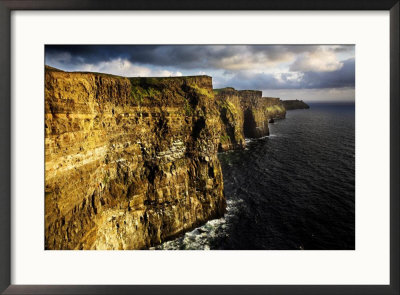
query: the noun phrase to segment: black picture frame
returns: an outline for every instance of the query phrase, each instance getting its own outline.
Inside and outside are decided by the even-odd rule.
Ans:
[[[36,0],[0,0],[0,35],[1,39],[0,52],[0,136],[0,254],[0,291],[4,294],[190,294],[334,294],[400,294],[399,281],[399,219],[399,178],[399,141],[400,135],[399,102],[399,1],[391,0],[368,0],[324,1],[306,0],[298,1],[290,0],[270,1],[242,0],[204,0],[200,1],[188,0],[146,0],[133,1],[115,0],[111,1],[105,0]],[[11,12],[15,10],[383,10],[390,11],[390,164],[390,285],[239,285],[153,285],[149,286],[137,285],[11,285],[11,249],[10,245],[11,237],[11,186],[12,176],[11,158],[12,154],[11,137],[11,74],[10,59],[12,54],[10,50],[11,40]]]

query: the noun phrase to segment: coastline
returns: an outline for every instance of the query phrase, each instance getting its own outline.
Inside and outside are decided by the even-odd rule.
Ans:
[[[246,145],[245,137],[260,138],[269,135],[269,120],[285,118],[286,112],[281,99],[262,97],[262,91],[246,90],[240,91],[230,88],[216,90],[212,88],[212,78],[208,76],[198,76],[159,78],[129,78],[97,73],[68,72],[46,67],[45,95],[46,111],[46,195],[46,249],[136,249],[149,248],[224,215],[226,203],[223,191],[223,178],[217,152],[235,149],[244,149]]]

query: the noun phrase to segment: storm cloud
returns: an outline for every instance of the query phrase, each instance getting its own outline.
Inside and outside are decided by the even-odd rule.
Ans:
[[[349,59],[342,62],[342,66],[338,69],[334,71],[317,71],[295,72],[273,73],[256,73],[249,71],[241,71],[235,74],[232,78],[228,79],[222,82],[231,85],[237,85],[237,87],[244,89],[309,89],[334,88],[355,87],[355,59]]]
[[[215,87],[223,87],[230,86],[239,89],[309,89],[354,88],[355,78],[355,67],[354,46],[348,45],[46,45],[45,50],[46,64],[68,71],[95,71],[127,76],[173,76],[206,74],[212,76]]]

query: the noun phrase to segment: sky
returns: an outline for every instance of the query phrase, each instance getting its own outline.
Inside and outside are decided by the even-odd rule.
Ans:
[[[305,101],[355,101],[355,47],[351,45],[46,45],[45,52],[45,64],[66,71],[89,71],[100,72],[129,77],[208,75],[213,77],[213,88],[233,87],[238,90],[247,89],[263,90],[263,96],[279,97],[284,100],[289,99],[301,99]]]

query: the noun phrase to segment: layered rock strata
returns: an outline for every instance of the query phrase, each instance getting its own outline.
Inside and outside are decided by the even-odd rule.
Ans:
[[[262,97],[262,92],[255,90],[243,90],[239,91],[230,87],[214,90],[216,100],[220,113],[222,124],[222,129],[219,150],[224,151],[232,149],[243,148],[245,145],[245,137],[252,138],[258,138],[264,136],[269,135],[269,129],[268,124],[271,119],[280,119],[285,118],[286,110],[279,98],[267,97]]]
[[[222,174],[217,152],[221,136],[221,118],[213,93],[211,76],[160,78],[129,78],[92,73],[72,73],[59,71],[47,67],[45,73],[45,249],[140,249],[147,248],[195,227],[211,219],[223,216],[225,209]]]
[[[304,101],[300,100],[283,100],[282,102],[286,110],[303,109],[309,109],[310,107]]]
[[[45,249],[139,249],[148,248],[224,214],[225,204],[221,167],[217,157],[217,151],[244,148],[245,137],[258,138],[269,134],[268,123],[286,117],[285,103],[278,98],[262,97],[262,91],[250,90],[237,91],[233,88],[212,89],[212,77],[204,76],[160,78],[127,78],[96,73],[69,73],[46,67],[45,84]],[[299,101],[288,102],[289,109],[300,106]]]

